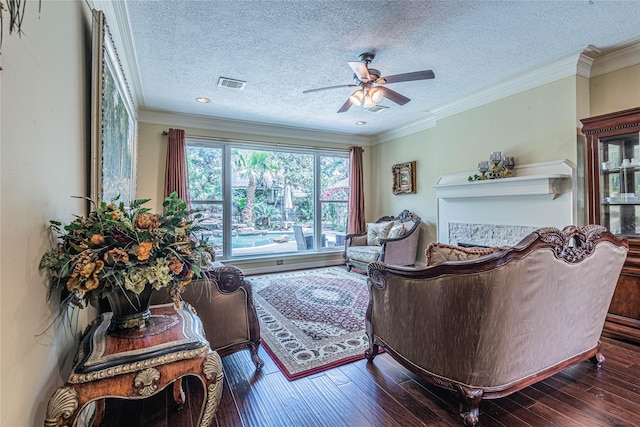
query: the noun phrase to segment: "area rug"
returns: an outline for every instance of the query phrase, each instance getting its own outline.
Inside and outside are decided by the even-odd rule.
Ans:
[[[264,347],[288,379],[293,380],[363,358],[368,342],[365,330],[365,314],[369,298],[366,276],[337,267],[255,276],[246,278],[252,283],[254,299],[261,328],[261,336]]]

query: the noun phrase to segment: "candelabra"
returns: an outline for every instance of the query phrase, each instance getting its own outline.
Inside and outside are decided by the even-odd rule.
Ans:
[[[481,174],[474,174],[473,176],[469,176],[468,180],[471,181],[506,178],[512,175],[512,171],[515,165],[515,160],[512,156],[501,158],[502,153],[498,151],[492,151],[489,156],[489,160],[478,161],[478,172]]]

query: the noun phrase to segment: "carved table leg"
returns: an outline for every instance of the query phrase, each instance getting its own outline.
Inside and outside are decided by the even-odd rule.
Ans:
[[[79,402],[78,396],[75,390],[69,387],[59,387],[52,395],[48,403],[44,423],[44,427],[52,427],[72,425],[77,413]]]
[[[200,427],[208,427],[212,422],[218,407],[221,398],[223,385],[223,373],[221,360],[217,352],[213,352],[208,355],[203,363],[203,373],[206,380],[204,408],[200,422]]]
[[[459,397],[459,411],[465,426],[476,426],[479,420],[479,406],[483,396],[483,390],[475,389],[471,389],[461,386],[457,386],[457,389]]]

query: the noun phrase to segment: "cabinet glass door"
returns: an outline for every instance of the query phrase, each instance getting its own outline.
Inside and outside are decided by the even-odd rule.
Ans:
[[[601,224],[609,228],[612,233],[632,236],[640,234],[640,133],[632,133],[613,137],[599,139],[600,155],[600,185],[602,198],[601,203]]]

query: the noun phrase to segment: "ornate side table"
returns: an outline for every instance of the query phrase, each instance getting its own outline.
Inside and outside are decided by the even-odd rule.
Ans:
[[[141,399],[154,395],[173,383],[173,397],[178,405],[184,404],[185,399],[181,384],[181,377],[194,374],[204,385],[204,400],[200,418],[200,427],[210,426],[221,398],[223,372],[219,355],[211,349],[203,333],[202,323],[193,310],[186,302],[182,308],[177,308],[172,304],[151,306],[151,318],[146,328],[107,334],[111,313],[101,315],[89,325],[83,337],[74,361],[74,365],[65,385],[57,389],[49,400],[44,427],[63,426],[75,426],[77,417],[88,403],[96,401],[95,421],[101,420],[104,409],[104,397],[114,397],[128,399]]]

